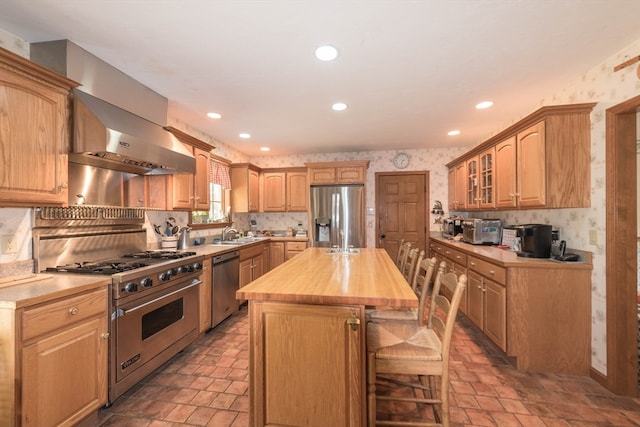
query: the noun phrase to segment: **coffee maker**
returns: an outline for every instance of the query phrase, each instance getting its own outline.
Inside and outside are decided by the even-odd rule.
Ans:
[[[517,255],[522,257],[539,258],[551,258],[552,234],[552,226],[545,224],[526,224],[516,226],[517,237],[520,237],[521,250],[517,252]]]

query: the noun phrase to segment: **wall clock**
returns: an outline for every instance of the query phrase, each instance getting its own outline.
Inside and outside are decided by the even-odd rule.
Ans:
[[[403,169],[408,167],[410,162],[411,158],[407,153],[401,152],[400,151],[393,159],[393,163],[396,168]]]

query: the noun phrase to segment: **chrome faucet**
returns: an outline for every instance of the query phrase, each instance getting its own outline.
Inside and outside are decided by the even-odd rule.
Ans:
[[[231,226],[225,226],[222,231],[222,235],[221,237],[223,241],[226,240],[227,234],[227,233],[231,228]]]
[[[227,226],[223,228],[221,237],[223,241],[226,240],[230,240],[237,237],[237,233],[238,233],[236,229],[231,227],[232,226]],[[230,233],[233,236],[229,236]]]

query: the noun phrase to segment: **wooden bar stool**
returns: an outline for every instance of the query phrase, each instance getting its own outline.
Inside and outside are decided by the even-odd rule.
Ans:
[[[461,298],[466,286],[467,278],[463,273],[458,279],[454,273],[446,273],[435,280],[427,324],[423,326],[416,323],[406,322],[367,322],[367,375],[368,425],[372,427],[378,425],[398,425],[397,421],[376,420],[376,399],[430,404],[433,408],[435,423],[422,420],[402,422],[402,425],[419,426],[449,426],[449,400],[448,391],[449,383],[448,374],[450,345],[456,317]],[[383,396],[376,396],[376,380],[420,390],[423,397]],[[408,382],[380,375],[400,375],[417,376],[418,381]],[[445,286],[453,293],[451,300],[440,294],[440,286]],[[418,396],[412,392],[411,396]]]

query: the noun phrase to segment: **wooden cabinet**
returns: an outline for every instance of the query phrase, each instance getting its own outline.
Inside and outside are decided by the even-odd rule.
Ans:
[[[264,244],[260,244],[241,250],[240,253],[239,270],[240,268],[239,287],[241,288],[264,274],[265,272]]]
[[[0,157],[3,161],[0,177],[0,206],[63,206],[68,204],[68,178],[67,165],[70,140],[69,126],[70,106],[70,90],[76,83],[14,54],[0,47],[0,114],[2,121],[0,128]]]
[[[346,161],[344,162],[326,162],[306,163],[308,174],[309,185],[324,184],[337,184],[366,183],[366,172],[369,166],[369,161]]]
[[[455,165],[449,169],[448,180],[448,188],[449,202],[448,204],[449,210],[464,210],[465,206],[466,192],[466,181],[467,177],[466,170],[466,164],[464,161]]]
[[[307,242],[285,241],[285,249],[286,253],[285,256],[285,260],[288,260],[301,253],[307,248]]]
[[[306,212],[308,208],[308,197],[307,172],[305,168],[293,169],[264,170],[262,174],[263,190],[262,188],[263,200],[262,211],[267,212],[274,212],[297,211]]]
[[[430,257],[436,257],[437,260],[436,269],[434,273],[434,279],[441,261],[444,261],[446,266],[446,272],[454,272],[456,275],[467,274],[466,263],[467,265],[467,256],[464,252],[441,245],[435,241],[431,240],[429,244],[430,252]],[[459,310],[466,314],[467,310],[467,291],[466,288],[461,300]],[[453,297],[453,293],[447,288],[443,287],[440,291],[450,299]]]
[[[492,147],[479,155],[479,207],[482,209],[490,209],[495,207],[495,171],[494,167],[495,161],[495,148]]]
[[[170,201],[172,210],[209,210],[209,152],[195,147],[191,147],[196,161],[196,174],[182,173],[168,175],[168,189],[171,193]]]
[[[78,293],[68,297],[20,309],[6,308],[0,309],[1,331],[6,365],[1,366],[0,387],[1,400],[9,407],[0,404],[0,425],[44,426],[49,425],[76,425],[107,402],[108,373],[108,290],[106,282],[102,287]]]
[[[199,286],[199,332],[202,333],[211,328],[212,312],[212,268],[211,270],[212,261],[210,257],[206,257],[203,262],[203,265],[201,278],[202,282]]]
[[[273,269],[285,261],[285,242],[283,241],[273,242],[273,240],[270,244],[270,269]]]
[[[451,185],[453,170],[463,162],[469,162],[478,157],[478,184],[479,204],[470,208],[490,209],[570,208],[590,206],[590,112],[595,104],[583,104],[552,106],[544,107],[471,150],[448,164]],[[486,191],[483,195],[482,156],[489,154],[491,149],[495,150],[493,162],[490,156],[486,158],[487,174]],[[483,199],[493,193],[495,205]],[[452,201],[457,201],[449,189],[450,209],[452,209]],[[473,193],[472,189],[466,188],[467,194]],[[572,165],[567,167],[568,160]]]
[[[230,175],[232,188],[231,195],[231,204],[233,212],[258,212],[260,209],[260,169],[254,165],[245,163],[243,164],[232,164],[230,167]]]
[[[469,257],[467,265],[469,278],[468,293],[468,317],[503,351],[507,351],[506,328],[506,292],[505,285],[506,273],[505,269],[474,257]]]
[[[498,249],[453,242],[432,237],[429,245],[431,255],[447,262],[447,270],[460,274],[466,270],[468,281],[466,292],[466,316],[490,339],[509,356],[514,357],[518,369],[571,374],[588,374],[590,367],[590,340],[591,260],[587,263],[560,263],[538,259],[534,260],[517,257],[515,253]],[[571,309],[567,310],[566,301],[571,301]]]
[[[364,310],[362,306],[336,306],[253,301],[250,305],[250,341],[254,363],[250,367],[251,425],[330,426],[361,426],[365,424],[364,413],[365,404],[364,387]],[[348,326],[354,319],[360,323],[353,328]],[[295,342],[295,351],[291,350]]]

